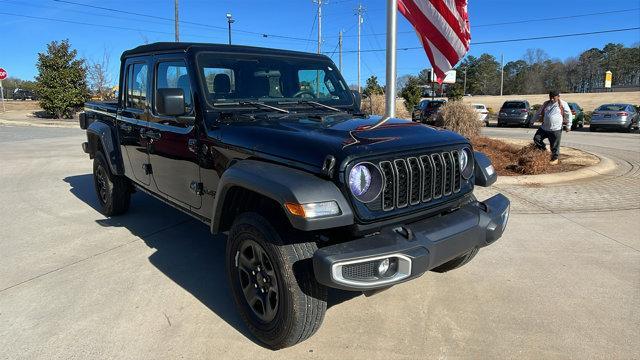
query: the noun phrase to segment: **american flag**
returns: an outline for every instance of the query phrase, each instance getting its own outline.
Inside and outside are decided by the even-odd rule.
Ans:
[[[409,21],[414,27],[431,63],[439,83],[443,81],[446,72],[452,69],[458,62],[468,52],[471,38],[467,8],[467,0],[398,0],[398,9]]]

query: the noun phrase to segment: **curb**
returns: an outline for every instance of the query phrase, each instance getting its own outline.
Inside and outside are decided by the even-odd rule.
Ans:
[[[17,121],[0,119],[0,125],[19,126],[47,127],[58,128],[79,128],[79,124],[72,122],[39,122]]]
[[[568,172],[560,173],[536,175],[506,176],[499,176],[495,184],[496,185],[530,185],[534,184],[539,185],[555,184],[570,181],[590,178],[605,174],[614,170],[617,166],[615,162],[608,158],[589,153],[597,157],[601,160],[598,164],[577,170]]]

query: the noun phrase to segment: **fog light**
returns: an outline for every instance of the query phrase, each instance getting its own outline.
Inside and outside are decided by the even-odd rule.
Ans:
[[[378,267],[378,275],[380,276],[386,273],[389,268],[390,264],[390,262],[389,258],[387,258],[379,262]]]

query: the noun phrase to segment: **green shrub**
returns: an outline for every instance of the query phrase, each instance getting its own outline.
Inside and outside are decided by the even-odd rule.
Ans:
[[[68,39],[60,42],[53,41],[47,45],[47,52],[38,54],[37,68],[39,73],[36,79],[36,87],[41,107],[53,118],[72,117],[75,111],[88,99],[89,95],[86,80],[86,70],[84,61],[76,58],[77,51],[71,49]]]

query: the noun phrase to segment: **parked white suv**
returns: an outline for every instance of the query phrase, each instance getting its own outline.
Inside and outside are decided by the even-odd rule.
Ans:
[[[478,120],[484,122],[486,126],[489,126],[489,121],[488,116],[489,112],[485,104],[471,104],[472,108],[475,110],[478,115]]]

